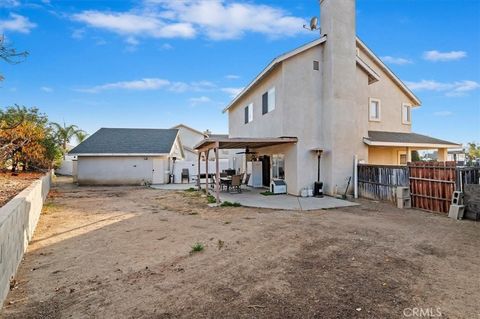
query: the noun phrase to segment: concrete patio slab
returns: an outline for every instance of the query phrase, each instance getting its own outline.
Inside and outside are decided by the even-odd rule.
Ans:
[[[194,187],[192,188],[196,188],[196,184],[192,183],[187,184],[187,183],[183,184],[153,184],[149,186],[152,188],[162,190],[184,190]]]
[[[273,209],[288,210],[299,210],[303,211],[336,208],[340,207],[357,206],[359,204],[328,196],[321,198],[310,197],[306,198],[298,197],[290,195],[275,195],[265,196],[259,193],[266,191],[263,189],[248,189],[240,193],[234,193],[220,192],[220,201],[239,202],[242,206]]]

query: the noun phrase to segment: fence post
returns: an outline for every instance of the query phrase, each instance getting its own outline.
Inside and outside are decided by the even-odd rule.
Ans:
[[[354,191],[354,198],[357,199],[358,197],[358,155],[354,155]]]

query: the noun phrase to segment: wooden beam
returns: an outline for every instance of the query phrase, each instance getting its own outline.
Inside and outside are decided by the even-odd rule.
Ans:
[[[209,158],[209,151],[208,149],[205,153],[206,157],[206,195],[208,196],[209,192],[208,194],[209,186],[209,174],[208,170]]]
[[[217,205],[220,204],[220,181],[219,161],[219,154],[218,141],[217,144],[216,142],[217,146],[215,149],[216,165],[216,176],[215,180],[216,200]]]
[[[202,152],[198,152],[198,161],[197,165],[198,163],[197,170],[197,183],[198,189],[200,192],[201,188],[200,176],[201,168],[200,170],[201,160],[201,156]]]

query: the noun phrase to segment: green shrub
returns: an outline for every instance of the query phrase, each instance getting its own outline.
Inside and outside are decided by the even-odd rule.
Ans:
[[[198,242],[196,243],[192,246],[191,253],[200,252],[204,250],[204,245],[202,243],[198,243]]]
[[[214,196],[210,195],[208,195],[207,198],[208,203],[216,203],[216,198]]]
[[[237,202],[232,202],[234,203],[227,201],[223,202],[222,201],[221,207],[239,207],[243,206],[241,204]]]
[[[266,196],[276,195],[272,192],[270,191],[263,191],[265,192],[261,192],[260,194]]]
[[[191,188],[186,189],[185,192],[195,192],[198,190],[193,187],[189,187]]]

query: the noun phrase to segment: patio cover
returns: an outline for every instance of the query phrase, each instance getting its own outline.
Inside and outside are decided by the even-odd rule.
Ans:
[[[459,144],[443,140],[415,133],[388,132],[384,131],[368,131],[368,137],[363,138],[364,143],[370,146],[394,146],[409,147],[444,148],[457,148],[462,146]]]
[[[204,151],[206,154],[206,158],[208,158],[208,154],[212,149],[215,153],[215,159],[216,163],[215,174],[215,194],[217,204],[220,204],[220,181],[219,160],[218,149],[245,149],[249,148],[253,149],[284,144],[293,144],[299,140],[295,137],[262,138],[229,138],[225,136],[220,136],[212,136],[205,139],[195,146],[194,149],[198,151],[198,175],[200,178],[200,172],[201,156]],[[209,184],[208,161],[206,161],[206,182],[205,189],[207,195],[209,191]],[[201,188],[199,177],[198,179],[198,188]]]
[[[204,151],[217,148],[220,149],[239,149],[252,148],[250,149],[272,146],[283,144],[295,143],[299,140],[295,137],[289,137],[267,138],[239,138],[217,137],[211,137],[205,139],[195,146],[194,149],[201,152]]]

